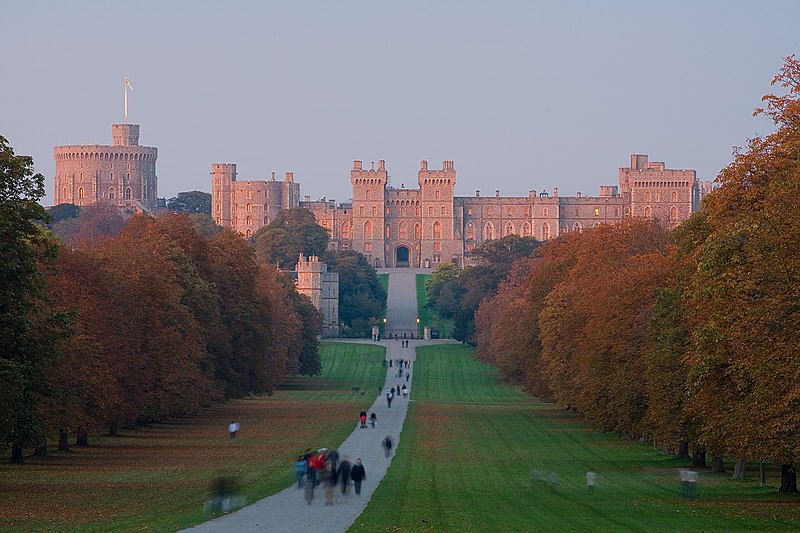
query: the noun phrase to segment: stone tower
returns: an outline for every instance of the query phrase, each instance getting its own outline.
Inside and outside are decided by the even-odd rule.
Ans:
[[[351,172],[351,182],[353,191],[352,208],[352,239],[353,249],[361,251],[375,267],[381,267],[386,265],[385,235],[385,203],[388,174],[383,160],[378,161],[378,168],[374,169],[374,163],[369,170],[363,170],[361,161],[355,160]]]
[[[422,160],[418,176],[422,231],[421,238],[421,258],[429,258],[435,265],[443,260],[448,261],[453,256],[462,256],[463,248],[459,243],[461,239],[460,232],[455,223],[456,219],[454,211],[454,190],[456,178],[453,161],[443,161],[441,170],[429,170],[427,161]]]
[[[70,203],[80,206],[87,206],[101,204],[150,211],[156,209],[158,204],[156,166],[158,148],[139,146],[139,124],[113,124],[112,129],[113,145],[75,145],[54,147],[56,166],[54,204]]]
[[[326,337],[332,337],[338,335],[338,300],[339,284],[338,273],[328,272],[326,263],[320,262],[317,256],[305,257],[301,254],[296,267],[297,275],[297,289],[299,293],[308,296],[314,305],[323,314],[323,323],[322,334]]]

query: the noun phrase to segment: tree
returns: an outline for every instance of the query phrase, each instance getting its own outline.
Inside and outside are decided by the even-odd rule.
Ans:
[[[310,210],[302,208],[283,209],[272,222],[256,231],[253,237],[255,244],[256,255],[259,261],[274,264],[283,269],[290,269],[296,264],[300,255],[321,257],[326,251],[329,239],[327,231],[316,223],[315,215]]]
[[[23,447],[39,443],[44,436],[36,407],[39,399],[46,393],[48,386],[45,369],[55,357],[54,343],[65,327],[61,316],[51,313],[46,307],[46,281],[40,267],[52,265],[57,253],[57,248],[37,221],[48,221],[48,215],[37,201],[44,196],[44,177],[39,173],[34,174],[32,157],[17,156],[5,138],[0,135],[0,256],[0,381],[3,385],[0,389],[0,440],[12,445],[12,463],[22,463]]]
[[[459,268],[451,262],[442,262],[433,272],[431,276],[426,283],[427,302],[426,307],[434,310],[438,313],[440,317],[447,319],[453,318],[458,308],[458,299],[460,295],[460,287],[458,283]]]
[[[68,218],[51,225],[52,231],[66,244],[72,247],[85,246],[95,246],[100,239],[118,235],[126,224],[126,219],[117,207],[105,205],[83,207],[76,218]]]
[[[375,270],[364,255],[350,250],[335,251],[329,250],[326,254],[324,259],[330,271],[339,273],[339,321],[346,329],[346,333],[356,336],[366,336],[370,334],[372,324],[385,315],[387,294],[379,282]]]
[[[167,202],[167,208],[172,211],[189,213],[190,214],[206,214],[210,215],[212,211],[212,201],[211,194],[206,192],[194,190],[195,191],[179,192],[176,197],[170,198]]]
[[[75,218],[80,214],[80,207],[70,203],[62,203],[48,209],[47,212],[50,217],[52,223],[56,223],[65,220]]]

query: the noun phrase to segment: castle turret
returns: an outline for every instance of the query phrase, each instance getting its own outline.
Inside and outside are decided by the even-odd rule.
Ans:
[[[351,172],[351,182],[353,190],[352,217],[352,244],[354,249],[365,254],[374,266],[379,267],[386,265],[384,232],[385,233],[385,204],[388,175],[383,159],[378,161],[378,168],[374,169],[374,162],[369,170],[363,170],[361,161],[355,160]]]

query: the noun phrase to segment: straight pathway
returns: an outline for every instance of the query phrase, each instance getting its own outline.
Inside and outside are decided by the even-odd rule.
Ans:
[[[362,485],[362,494],[356,498],[351,487],[348,496],[342,496],[340,487],[337,487],[335,505],[324,506],[322,490],[316,489],[314,503],[310,506],[305,503],[303,491],[293,485],[277,494],[258,501],[242,509],[187,530],[195,532],[325,532],[336,533],[346,531],[363,511],[375,490],[385,475],[392,459],[384,457],[384,451],[381,444],[387,434],[391,436],[394,444],[393,455],[400,442],[400,436],[407,411],[409,399],[395,398],[390,409],[382,393],[367,411],[377,413],[378,424],[376,429],[361,429],[356,425],[354,431],[338,448],[341,457],[347,455],[354,465],[357,458],[361,458],[366,471],[366,479]],[[397,278],[404,278],[395,281],[395,269],[389,277],[390,283],[388,311],[392,317],[413,317],[412,327],[416,326],[416,307],[415,272],[404,269]],[[417,340],[409,341],[409,348],[402,348],[402,341],[384,340],[380,344],[386,347],[386,358],[393,361],[398,358],[412,360],[407,383],[405,375],[398,377],[396,366],[388,367],[384,388],[405,384],[410,388],[413,381],[413,364],[416,346],[431,343]],[[413,313],[409,314],[409,310],[413,305]],[[287,469],[293,466],[287,463]]]

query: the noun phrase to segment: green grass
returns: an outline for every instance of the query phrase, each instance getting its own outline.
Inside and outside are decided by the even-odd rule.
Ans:
[[[388,282],[389,274],[385,273],[383,274],[379,274],[377,275],[379,284],[383,287],[383,288],[388,294]]]
[[[172,531],[209,519],[203,512],[203,503],[208,499],[210,481],[219,474],[233,475],[241,482],[243,495],[251,502],[284,489],[294,481],[293,461],[304,449],[337,446],[351,433],[359,410],[373,401],[385,377],[385,348],[372,344],[321,343],[323,371],[320,376],[291,378],[272,396],[261,396],[229,402],[205,411],[195,416],[121,432],[119,437],[94,437],[89,448],[72,447],[72,452],[52,452],[48,458],[27,457],[25,465],[0,464],[0,531],[129,531],[133,530]],[[232,419],[241,422],[240,437],[234,440],[228,437],[227,425]],[[351,394],[354,386],[366,392],[364,396]]]
[[[454,327],[453,319],[442,319],[436,312],[425,307],[427,300],[426,289],[425,285],[427,281],[431,276],[430,274],[416,274],[416,284],[418,315],[420,319],[420,335],[422,335],[424,326],[429,326],[440,329],[440,338],[451,338]]]
[[[467,347],[450,345],[418,349],[414,372],[413,399],[393,464],[362,515],[356,521],[350,531],[738,531],[800,531],[800,499],[776,493],[779,473],[770,469],[767,488],[759,488],[754,470],[746,481],[731,481],[728,474],[701,472],[697,500],[687,501],[680,498],[677,470],[688,465],[645,446],[613,435],[589,432],[576,414],[539,402],[515,388],[497,385],[494,370],[473,360]],[[584,476],[588,470],[598,473],[598,482],[594,496],[587,495]]]

